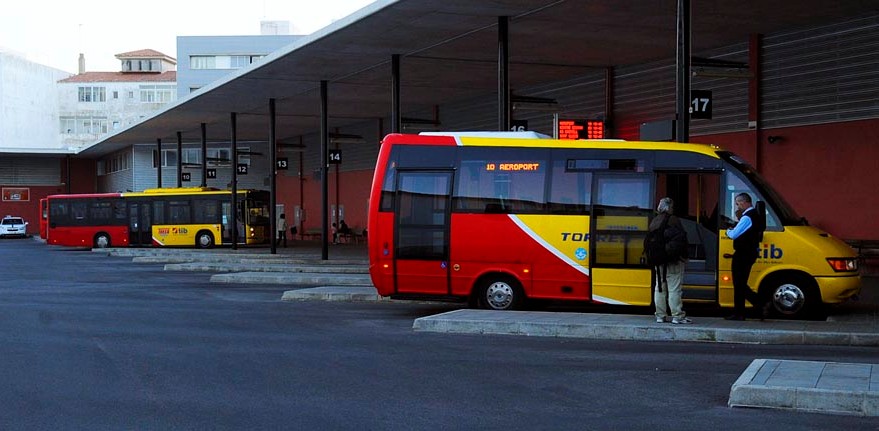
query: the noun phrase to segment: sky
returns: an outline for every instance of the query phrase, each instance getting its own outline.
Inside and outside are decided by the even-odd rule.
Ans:
[[[373,0],[152,0],[148,2],[134,2],[114,0],[88,0],[70,1],[18,0],[4,1],[0,13],[0,51],[11,52],[34,62],[72,73],[77,73],[79,52],[85,54],[86,71],[120,71],[120,61],[115,58],[116,54],[144,49],[153,49],[176,59],[176,36],[259,35],[261,20],[290,21],[290,34],[309,34],[370,4]]]

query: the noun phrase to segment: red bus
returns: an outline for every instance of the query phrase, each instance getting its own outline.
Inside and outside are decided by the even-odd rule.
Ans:
[[[507,132],[472,134],[387,135],[380,148],[369,201],[368,242],[371,278],[380,296],[466,300],[472,305],[490,309],[515,309],[530,299],[584,301],[609,304],[646,306],[652,304],[652,275],[643,258],[643,242],[657,202],[666,195],[675,200],[675,211],[687,232],[690,248],[683,283],[683,299],[731,307],[733,302],[731,275],[732,241],[721,232],[735,220],[734,195],[743,192],[749,193],[766,213],[767,226],[759,258],[751,273],[750,285],[772,299],[776,314],[801,317],[818,313],[824,304],[839,303],[860,292],[860,277],[856,253],[842,241],[809,225],[750,166],[737,156],[713,146],[664,142],[580,141],[529,138]]]
[[[47,244],[98,248],[132,246],[172,246],[210,248],[217,244],[232,244],[232,204],[230,191],[196,187],[185,188],[148,189],[143,192],[53,195],[47,197],[48,218]],[[261,244],[269,241],[268,191],[240,190],[238,198],[238,238],[240,244]]]

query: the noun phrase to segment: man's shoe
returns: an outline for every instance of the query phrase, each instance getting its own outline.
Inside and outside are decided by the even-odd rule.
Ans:
[[[674,317],[671,323],[674,324],[691,324],[692,320],[686,317],[682,317],[678,318],[679,317]]]
[[[663,317],[656,317],[656,323],[665,323],[666,321],[667,320]]]
[[[737,315],[733,314],[735,315],[731,315],[724,318],[725,320],[736,321],[744,321],[745,319],[745,317],[741,315]]]

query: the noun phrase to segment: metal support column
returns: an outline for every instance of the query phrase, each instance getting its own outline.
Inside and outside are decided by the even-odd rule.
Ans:
[[[162,143],[161,138],[157,138],[157,156],[156,160],[157,166],[157,188],[162,188]]]
[[[675,137],[677,142],[689,142],[689,117],[691,62],[691,11],[690,0],[677,0],[677,50],[676,73],[676,108]]]
[[[276,205],[276,175],[277,171],[276,136],[276,98],[269,98],[269,117],[270,121],[269,140],[270,166],[270,224],[271,246],[271,254],[277,254],[277,217],[278,217]]]
[[[201,187],[207,187],[207,148],[206,127],[206,123],[200,123],[201,135],[201,176],[202,178],[201,183]]]
[[[614,67],[607,67],[605,71],[605,129],[604,138],[614,138],[613,130],[614,124],[614,106],[615,102],[614,95]]]
[[[401,133],[401,120],[402,116],[401,111],[400,84],[400,54],[392,54],[392,77],[391,96],[392,100],[391,113],[391,133]]]
[[[231,191],[231,215],[232,245],[232,250],[237,250],[238,238],[238,207],[237,184],[237,163],[238,159],[237,150],[237,114],[232,111],[230,118],[231,133],[230,134],[232,166]],[[245,230],[245,243],[246,244],[247,233]]]
[[[328,118],[328,84],[326,80],[322,80],[320,84],[320,139],[321,185],[321,252],[322,260],[328,260],[328,175],[329,171],[328,148],[329,143]]]
[[[181,189],[182,185],[182,132],[178,131],[176,132],[177,142],[177,177],[176,186]]]
[[[762,71],[761,55],[762,45],[762,35],[758,34],[751,34],[749,37],[749,58],[748,62],[750,74],[748,89],[748,117],[749,129],[754,130],[754,135],[753,164],[758,172],[762,172],[762,165],[761,148],[763,144],[762,121],[762,113],[760,107]]]
[[[503,16],[498,17],[498,131],[509,131],[511,127],[511,114],[509,71],[509,17]]]

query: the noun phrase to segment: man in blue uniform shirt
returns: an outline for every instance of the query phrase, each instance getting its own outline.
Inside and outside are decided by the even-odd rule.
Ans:
[[[760,295],[752,290],[747,284],[751,269],[759,254],[759,247],[765,228],[765,215],[757,212],[752,204],[752,198],[746,193],[741,193],[735,197],[736,209],[742,213],[735,227],[726,231],[726,235],[733,240],[734,253],[732,260],[732,277],[734,289],[734,313],[725,319],[729,320],[745,320],[745,299],[755,307],[761,307],[761,315],[764,319],[769,313],[770,301],[763,302]]]

